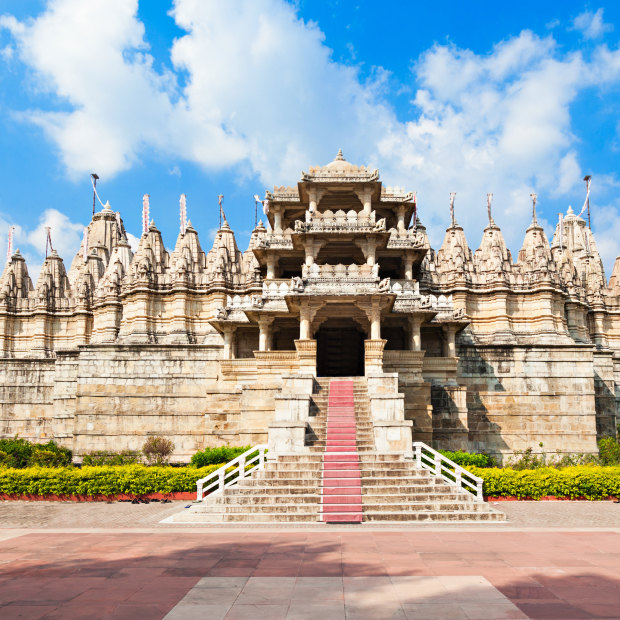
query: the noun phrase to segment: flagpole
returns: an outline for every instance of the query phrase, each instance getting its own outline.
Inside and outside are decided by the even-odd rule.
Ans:
[[[590,208],[589,197],[590,191],[591,175],[587,175],[583,178],[586,183],[587,192],[586,197],[587,214],[588,222],[588,228],[591,229]]]
[[[223,227],[222,226],[222,214],[223,212],[222,203],[224,196],[225,195],[221,194],[219,196],[218,194],[219,214],[219,228]]]

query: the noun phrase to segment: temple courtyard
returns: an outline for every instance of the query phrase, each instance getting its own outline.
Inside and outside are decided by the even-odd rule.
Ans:
[[[489,524],[280,525],[203,527],[162,523],[168,517],[185,509],[189,502],[137,504],[121,503],[4,502],[0,502],[0,618],[38,618],[227,619],[395,619],[620,618],[620,505],[613,502],[498,502],[493,506],[507,513],[508,521]]]

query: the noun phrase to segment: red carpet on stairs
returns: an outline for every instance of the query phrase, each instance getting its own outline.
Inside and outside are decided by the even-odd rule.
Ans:
[[[323,462],[322,511],[322,520],[327,523],[343,522],[348,523],[362,521],[361,476],[356,439],[356,422],[354,398],[353,381],[349,380],[338,381],[332,380],[329,387],[326,436],[326,446]]]

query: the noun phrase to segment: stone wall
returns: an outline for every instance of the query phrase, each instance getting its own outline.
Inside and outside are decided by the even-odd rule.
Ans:
[[[595,378],[592,346],[585,345],[561,346],[520,346],[500,345],[476,346],[461,344],[459,348],[459,381],[467,386],[467,400],[470,449],[497,454],[505,454],[530,448],[536,452],[557,453],[596,453],[597,425],[597,413],[595,407]]]
[[[2,358],[0,362],[0,435],[4,437],[12,437],[16,435],[29,440],[38,441],[46,441],[55,437],[52,421],[54,408],[53,401],[55,359],[20,359]]]

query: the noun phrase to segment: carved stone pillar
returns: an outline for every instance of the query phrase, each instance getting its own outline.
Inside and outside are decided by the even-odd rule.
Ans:
[[[269,253],[267,256],[267,270],[266,279],[272,279],[276,278],[276,255]]]
[[[455,343],[456,327],[452,326],[444,326],[443,329],[445,339],[444,344],[444,348],[443,353],[444,357],[456,357],[456,345]]]
[[[364,189],[356,191],[358,197],[362,203],[363,207],[363,212],[370,215],[372,207],[371,201],[372,193],[372,188],[364,188]]]
[[[401,204],[394,209],[397,217],[397,229],[399,234],[403,234],[406,232],[405,225],[405,210],[406,212],[405,205]]]
[[[282,234],[282,206],[278,206],[272,209],[274,216],[274,233],[278,235]]]
[[[414,257],[412,252],[406,252],[403,258],[404,268],[404,278],[407,280],[413,280],[413,267]]]
[[[223,333],[224,341],[224,352],[223,350],[224,359],[235,359],[235,349],[236,331],[236,327],[230,326],[226,326]]]
[[[381,339],[370,339],[364,341],[365,355],[365,373],[366,375],[383,372],[383,352],[387,340]]]
[[[259,351],[265,351],[269,350],[269,343],[270,339],[271,325],[273,321],[273,317],[263,317],[258,319],[259,331]]]
[[[409,316],[410,338],[410,350],[415,351],[421,351],[421,333],[420,329],[422,321],[421,317]]]
[[[304,247],[305,253],[305,263],[308,268],[313,265],[320,250],[324,246],[326,242],[325,240],[307,239]]]
[[[375,265],[376,259],[376,251],[377,243],[376,239],[361,239],[355,240],[355,243],[360,249],[364,255],[367,264],[371,266]]]
[[[295,344],[299,363],[299,372],[309,374],[316,376],[316,363],[317,341],[313,339],[301,339],[295,340]]]
[[[373,300],[369,318],[370,322],[370,340],[377,340],[381,339],[381,310],[380,305],[378,301]]]

